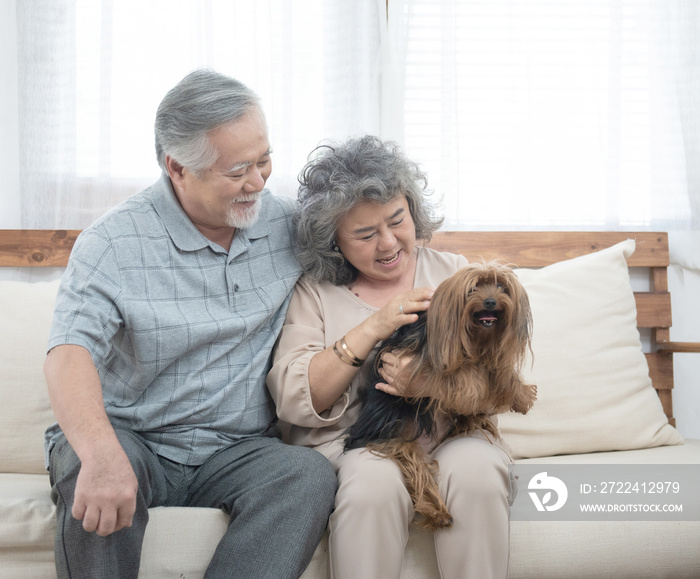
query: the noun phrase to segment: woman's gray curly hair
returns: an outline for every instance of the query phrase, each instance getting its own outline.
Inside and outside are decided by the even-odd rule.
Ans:
[[[334,247],[340,221],[362,200],[385,205],[400,195],[405,195],[415,227],[417,240],[429,241],[442,222],[442,218],[436,216],[434,208],[428,201],[427,178],[416,163],[406,158],[396,143],[368,135],[338,144],[323,144],[312,151],[309,161],[299,176],[298,207],[295,219],[298,241],[298,259],[305,273],[314,280],[339,285],[351,283],[357,276],[357,271]]]

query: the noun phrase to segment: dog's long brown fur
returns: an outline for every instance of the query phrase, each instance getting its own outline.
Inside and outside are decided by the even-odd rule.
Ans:
[[[424,319],[400,330],[384,344],[381,351],[392,350],[413,356],[405,371],[404,384],[412,397],[398,400],[376,390],[373,385],[382,379],[376,373],[370,381],[358,422],[349,430],[346,448],[366,447],[395,461],[401,469],[416,512],[421,516],[423,525],[432,529],[450,527],[452,518],[439,492],[437,483],[438,463],[426,455],[418,440],[423,435],[430,435],[436,444],[447,438],[480,430],[497,439],[500,435],[490,417],[510,410],[526,414],[536,399],[536,386],[524,384],[520,371],[530,344],[532,320],[527,294],[511,269],[494,262],[466,266],[438,286]],[[390,422],[378,427],[373,425],[379,415]]]

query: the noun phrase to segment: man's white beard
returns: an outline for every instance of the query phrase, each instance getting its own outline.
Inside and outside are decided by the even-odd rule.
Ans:
[[[250,208],[243,210],[239,207],[239,203],[232,202],[226,220],[226,224],[230,227],[238,229],[245,229],[253,225],[258,219],[261,207],[261,197],[259,194],[245,199],[249,201],[255,198],[255,204]]]

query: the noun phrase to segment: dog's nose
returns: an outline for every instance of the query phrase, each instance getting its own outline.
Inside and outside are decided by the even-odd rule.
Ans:
[[[488,299],[484,300],[483,305],[485,309],[490,311],[495,309],[497,305],[497,303],[495,299]]]

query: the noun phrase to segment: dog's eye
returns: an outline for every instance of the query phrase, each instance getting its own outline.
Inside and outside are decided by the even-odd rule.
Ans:
[[[471,294],[475,292],[478,288],[478,286],[473,286],[468,290],[468,294]]]
[[[504,285],[502,284],[497,284],[497,289],[502,290],[504,289]]]

